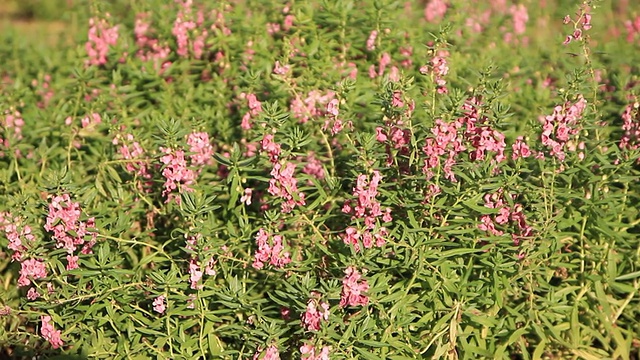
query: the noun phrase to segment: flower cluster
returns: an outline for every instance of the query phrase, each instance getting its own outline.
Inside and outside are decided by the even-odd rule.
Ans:
[[[274,164],[277,163],[281,152],[281,148],[280,144],[276,143],[274,140],[274,134],[265,133],[261,142],[261,146],[262,150],[266,152],[269,157],[269,161]]]
[[[425,65],[420,68],[420,73],[424,75],[428,74],[432,74],[434,81],[436,85],[436,91],[441,94],[445,94],[449,92],[446,86],[446,80],[443,78],[449,73],[449,69],[446,57],[449,53],[446,51],[439,51],[438,54],[431,59],[428,65]]]
[[[189,151],[193,154],[190,155],[191,165],[197,166],[210,165],[212,162],[213,148],[210,142],[208,133],[204,132],[194,132],[189,134],[187,138],[187,143],[190,147]]]
[[[10,145],[9,138],[7,137],[11,136],[17,140],[22,139],[22,127],[25,125],[22,115],[19,111],[15,110],[8,110],[4,112],[4,116],[0,117],[0,131],[3,131],[0,134],[4,136],[4,140],[1,136],[0,139],[0,147],[8,148]]]
[[[345,271],[345,276],[343,279],[343,285],[341,294],[340,307],[367,305],[369,301],[368,296],[364,294],[369,290],[369,286],[367,280],[362,280],[362,276],[355,267],[350,266]]]
[[[622,115],[623,124],[622,128],[624,132],[620,142],[620,148],[634,150],[640,148],[640,113],[637,108],[640,108],[640,103],[637,102],[627,105]]]
[[[301,123],[305,123],[311,119],[324,116],[327,114],[327,104],[335,98],[335,92],[329,91],[323,93],[318,90],[311,90],[303,101],[298,95],[291,101],[290,108],[293,118],[297,119]]]
[[[241,93],[240,96],[241,99],[246,99],[248,103],[249,110],[245,114],[242,119],[241,126],[242,129],[247,130],[251,129],[252,127],[250,120],[258,116],[262,111],[261,102],[257,98],[255,94],[249,94]]]
[[[439,22],[444,17],[446,13],[448,8],[448,4],[447,0],[431,0],[427,2],[424,11],[424,15],[425,19],[429,22]]]
[[[378,31],[376,30],[372,30],[366,42],[366,49],[369,51],[374,51],[376,47],[376,40],[378,35]]]
[[[61,330],[55,330],[54,326],[51,322],[51,317],[47,315],[45,316],[41,316],[41,321],[42,323],[40,332],[41,332],[42,337],[50,343],[54,349],[58,349],[63,345],[63,341],[61,339]]]
[[[440,119],[435,119],[435,126],[430,130],[435,137],[427,137],[423,151],[427,157],[424,161],[423,174],[424,172],[429,180],[434,176],[433,170],[441,166],[441,157],[445,157],[444,163],[442,164],[442,168],[445,178],[453,182],[457,181],[455,175],[452,170],[453,166],[456,162],[456,156],[467,149],[463,146],[463,138],[457,131],[462,127],[463,123],[461,119],[448,123]]]
[[[529,147],[524,140],[524,136],[519,136],[515,139],[517,140],[512,145],[512,160],[515,160],[519,158],[526,158],[532,155],[532,153]]]
[[[13,216],[9,213],[5,212],[0,212],[0,230],[4,231],[5,235],[9,241],[8,248],[13,251],[12,257],[12,261],[21,261],[25,253],[36,240],[29,225],[23,225],[21,219]]]
[[[151,26],[147,19],[150,15],[147,13],[141,13],[136,16],[134,31],[135,41],[137,48],[137,57],[143,61],[152,60],[156,62],[156,67],[168,57],[171,51],[168,45],[161,45],[158,39],[152,37],[150,28]]]
[[[478,227],[480,230],[485,231],[494,236],[502,236],[504,232],[496,228],[496,224],[504,226],[510,224],[515,224],[517,230],[511,234],[514,244],[518,245],[521,239],[532,236],[533,230],[531,226],[527,225],[526,220],[526,216],[524,215],[522,205],[516,203],[511,207],[505,200],[505,195],[503,189],[499,189],[496,193],[490,194],[485,194],[484,199],[485,203],[484,206],[491,209],[496,209],[498,212],[494,215],[482,215]],[[515,200],[515,196],[512,194],[511,199]]]
[[[255,237],[258,248],[256,251],[254,261],[252,265],[255,269],[262,269],[266,263],[268,263],[275,267],[280,268],[291,262],[290,253],[284,249],[283,240],[282,235],[276,235],[270,236],[262,227]]]
[[[100,114],[98,113],[91,113],[81,119],[81,124],[82,128],[93,128],[102,122],[102,118]]]
[[[161,314],[165,312],[166,308],[166,297],[163,295],[159,295],[161,296],[156,297],[153,302],[153,310],[158,313]]]
[[[481,115],[479,110],[480,102],[477,98],[471,98],[462,107],[464,115],[449,124],[440,119],[436,119],[435,126],[430,130],[435,137],[428,137],[423,150],[427,157],[424,164],[423,171],[429,179],[434,176],[433,170],[441,165],[441,157],[446,157],[442,166],[445,178],[453,182],[457,181],[452,169],[456,162],[456,157],[470,147],[469,157],[473,161],[481,161],[486,159],[488,151],[495,153],[492,162],[497,163],[506,160],[505,151],[506,146],[504,134],[492,128],[488,123],[487,117]]]
[[[44,74],[41,84],[35,78],[31,84],[34,89],[35,87],[35,91],[40,97],[41,101],[38,102],[37,105],[40,108],[46,108],[49,104],[54,95],[54,92],[50,86],[51,80],[51,76],[48,74]]]
[[[302,314],[302,324],[305,329],[309,331],[316,331],[320,330],[320,324],[322,320],[327,321],[329,316],[329,304],[318,300],[316,295],[315,297],[308,300],[306,312]]]
[[[376,141],[384,143],[387,156],[386,166],[390,166],[399,160],[409,155],[410,151],[410,142],[412,134],[411,130],[405,127],[405,123],[402,116],[388,115],[383,127],[376,127]],[[401,109],[405,107],[405,101],[407,105],[404,116],[409,119],[415,109],[415,102],[411,99],[408,101],[404,100],[402,92],[398,91],[394,91],[391,100],[391,107]],[[398,159],[398,155],[403,156]],[[405,165],[403,170],[407,170]],[[402,166],[407,164],[398,164]]]
[[[99,19],[91,18],[89,21],[88,40],[85,45],[85,49],[89,57],[88,62],[89,65],[99,66],[107,63],[107,57],[110,46],[114,46],[117,44],[118,36],[118,25],[110,27],[106,19]]]
[[[640,14],[633,19],[634,20],[629,20],[625,21],[624,25],[627,32],[627,36],[626,39],[629,43],[633,43],[637,35],[640,34]]]
[[[331,127],[330,133],[335,136],[337,134],[343,129],[344,125],[341,119],[338,118],[339,112],[339,103],[338,99],[331,99],[327,105],[326,114],[327,117],[322,128],[323,131],[327,131]]]
[[[200,264],[201,259],[197,252],[197,241],[202,238],[200,234],[193,236],[194,235],[187,236],[185,249],[191,254],[189,263],[190,285],[191,289],[201,289],[203,285],[199,283],[205,273],[207,276],[215,276],[216,272],[213,268],[215,264],[215,260],[213,256],[209,258],[204,266],[204,272],[202,269],[201,262]],[[202,250],[207,251],[207,247]]]
[[[135,140],[133,134],[126,134],[125,136],[117,135],[112,142],[113,145],[120,145],[118,148],[118,152],[123,159],[126,160],[124,167],[128,172],[137,176],[147,181],[146,185],[151,185],[149,181],[152,177],[148,164],[149,160],[145,158],[145,152],[141,145]]]
[[[26,259],[21,262],[20,276],[17,282],[19,287],[29,286],[33,280],[44,278],[47,276],[45,261],[34,259]]]
[[[194,58],[199,59],[201,58],[204,50],[205,42],[208,33],[206,29],[195,30],[201,27],[204,21],[204,15],[202,11],[197,12],[195,22],[192,18],[192,0],[179,1],[181,6],[173,25],[172,34],[176,37],[177,48],[176,53],[181,57],[187,57],[189,54],[189,44],[191,48]]]
[[[329,360],[329,356],[331,348],[327,346],[323,346],[320,351],[317,351],[316,347],[308,343],[301,346],[300,349],[301,355],[301,359],[306,360]]]
[[[82,246],[80,253],[85,254],[92,254],[92,248],[96,242],[97,237],[97,233],[88,229],[95,228],[95,219],[92,217],[86,221],[80,221],[81,211],[79,202],[72,202],[69,193],[52,197],[49,206],[49,211],[44,229],[53,233],[53,239],[56,240],[56,248],[64,248],[67,252],[67,270],[71,270],[77,268],[78,255],[73,255],[78,246]],[[89,237],[90,241],[86,241],[85,237]]]
[[[161,174],[165,177],[164,188],[162,195],[167,197],[166,203],[175,197],[176,201],[179,201],[179,198],[174,196],[173,191],[177,189],[181,192],[194,190],[189,186],[194,183],[197,175],[195,171],[191,170],[188,166],[185,157],[185,153],[183,150],[160,147],[160,150],[165,154],[159,159],[164,165],[164,167]]]
[[[565,41],[562,43],[565,45],[569,44],[572,40],[578,40],[582,39],[583,31],[591,30],[592,26],[591,21],[592,16],[589,13],[590,9],[586,5],[581,9],[582,13],[578,15],[578,19],[574,21],[569,15],[566,15],[564,19],[564,24],[568,24],[572,23],[574,27],[574,30],[572,34],[566,36]]]
[[[278,349],[275,345],[271,345],[263,352],[259,350],[254,354],[253,359],[254,360],[280,360],[280,357]]]
[[[283,163],[275,163],[271,172],[272,179],[269,180],[269,185],[268,192],[274,196],[279,197],[284,200],[281,204],[281,211],[284,213],[290,213],[296,205],[299,206],[305,205],[305,194],[297,189],[297,179],[294,178],[294,174],[296,166],[290,162]]]
[[[544,116],[539,119],[542,124],[541,142],[545,146],[551,149],[550,155],[556,157],[559,161],[564,161],[566,155],[565,149],[572,137],[577,137],[581,129],[579,122],[588,102],[580,95],[578,99],[575,103],[566,102],[563,106],[556,106],[552,115]],[[573,146],[569,143],[569,151]]]
[[[353,227],[348,227],[342,237],[345,243],[353,245],[356,251],[361,251],[360,241],[365,248],[371,248],[374,244],[379,247],[385,244],[385,236],[389,236],[386,228],[377,226],[377,219],[381,218],[383,222],[392,222],[391,209],[388,208],[383,211],[380,204],[376,199],[378,192],[378,187],[382,178],[381,174],[376,169],[370,182],[365,174],[358,175],[356,186],[353,190],[353,194],[356,198],[355,202],[353,201],[346,201],[342,209],[342,213],[352,214],[352,219],[364,219],[364,229],[361,231]]]
[[[478,108],[480,104],[476,99],[472,99],[471,101],[462,106],[465,113],[463,120],[466,126],[465,137],[468,142],[474,149],[470,154],[470,159],[476,161],[481,161],[485,159],[487,152],[491,152],[495,153],[493,160],[500,163],[506,159],[504,152],[506,146],[504,134],[492,128],[487,124],[487,118],[480,115]]]
[[[373,79],[377,77],[381,77],[384,75],[387,68],[392,62],[391,56],[386,51],[380,57],[377,70],[376,71],[376,66],[372,64],[369,69],[369,77]],[[391,66],[389,71],[388,80],[392,82],[398,82],[400,77],[399,69],[395,66]]]

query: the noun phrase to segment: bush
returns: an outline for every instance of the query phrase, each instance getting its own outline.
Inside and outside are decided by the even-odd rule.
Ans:
[[[630,17],[633,8],[612,8],[590,1],[562,6],[552,2],[387,1],[301,1],[284,4],[255,1],[206,3],[155,1],[125,3],[92,2],[83,45],[40,50],[26,42],[4,41],[0,51],[6,60],[2,66],[0,154],[0,276],[6,290],[0,294],[0,341],[6,356],[101,358],[405,359],[410,358],[632,358],[640,346],[640,269],[638,195],[640,106],[636,97],[639,20]]]

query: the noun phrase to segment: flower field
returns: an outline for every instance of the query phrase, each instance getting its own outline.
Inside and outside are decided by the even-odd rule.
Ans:
[[[25,25],[5,24],[0,50],[0,358],[23,359],[481,359],[639,359],[640,348],[640,5],[632,1],[472,0],[411,0],[169,1],[31,0],[15,5],[24,17],[57,24],[55,32],[28,36]]]

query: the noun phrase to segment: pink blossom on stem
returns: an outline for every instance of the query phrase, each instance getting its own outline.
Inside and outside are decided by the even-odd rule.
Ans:
[[[539,119],[542,124],[541,142],[545,146],[551,149],[550,155],[556,157],[559,161],[564,161],[566,155],[565,150],[567,150],[566,145],[570,138],[577,138],[581,129],[580,122],[583,113],[586,108],[587,103],[583,96],[579,96],[578,100],[574,103],[568,102],[561,106],[556,106],[552,115],[544,116]]]
[[[195,132],[188,135],[187,139],[187,143],[190,147],[189,151],[193,154],[190,155],[191,164],[195,166],[199,166],[208,165],[212,164],[213,148],[211,144],[209,139],[209,135],[205,132]]]
[[[308,360],[329,360],[329,355],[331,348],[327,346],[323,346],[319,353],[316,348],[311,344],[308,343],[301,346],[300,349],[301,355],[301,359]]]
[[[277,75],[284,75],[290,72],[290,66],[288,65],[281,65],[279,61],[276,61],[274,66],[273,73]]]
[[[297,189],[297,181],[294,176],[296,165],[290,162],[287,162],[283,164],[279,163],[275,163],[272,171],[271,172],[272,180],[270,178],[268,192],[272,195],[280,198],[284,201],[281,204],[281,211],[284,213],[290,213],[296,205],[301,206],[305,205],[305,194]]]
[[[161,174],[165,177],[164,188],[162,195],[167,197],[166,203],[172,199],[172,192],[177,189],[178,189],[180,193],[184,191],[192,191],[191,185],[195,182],[196,176],[196,172],[188,168],[187,163],[185,158],[185,154],[183,150],[160,147],[160,150],[165,154],[159,159],[164,165],[164,167]]]
[[[166,309],[166,305],[165,300],[166,302],[166,297],[163,295],[159,295],[161,296],[156,297],[153,302],[153,310],[156,312],[160,314],[164,313]]]
[[[640,113],[638,109],[640,108],[640,103],[635,102],[625,107],[625,109],[621,117],[623,121],[622,129],[624,132],[621,138],[619,147],[622,149],[633,150],[640,148]]]
[[[367,305],[369,300],[365,294],[369,289],[368,281],[360,279],[363,278],[356,268],[350,266],[345,271],[345,276],[343,279],[343,284],[340,303],[340,307]]]
[[[18,217],[13,216],[7,212],[0,212],[0,231],[4,231],[5,235],[9,242],[8,249],[13,251],[12,256],[12,261],[22,261],[23,257],[28,249],[36,240],[35,236],[32,233],[31,226],[22,224],[23,221]]]
[[[307,304],[307,308],[305,312],[302,316],[302,324],[305,329],[309,331],[320,331],[320,324],[322,320],[327,321],[329,316],[329,304],[325,302],[319,301],[316,299],[309,299]]]
[[[41,316],[41,322],[42,322],[40,331],[43,338],[51,344],[54,349],[58,349],[63,345],[63,341],[61,339],[61,330],[55,330],[55,328],[51,322],[51,317],[47,315],[45,316]]]
[[[251,205],[252,201],[252,194],[253,190],[250,188],[245,188],[242,197],[240,198],[240,202],[243,203],[248,206]]]
[[[88,40],[84,46],[89,58],[87,62],[90,65],[100,66],[107,63],[107,56],[110,46],[115,46],[118,39],[118,26],[109,27],[109,25],[105,19],[90,18],[89,21]]]
[[[259,350],[254,354],[253,359],[254,360],[280,360],[279,352],[276,346],[274,345],[273,345],[269,347],[263,352]]]
[[[429,22],[439,22],[443,18],[446,13],[448,6],[448,2],[445,0],[430,0],[426,5],[424,11],[424,15],[425,19]]]
[[[277,268],[281,268],[291,262],[290,253],[284,249],[283,240],[282,236],[278,235],[274,235],[272,236],[266,232],[262,227],[256,236],[256,243],[258,247],[255,254],[255,258],[252,266],[259,270],[263,268],[266,263],[268,263]]]
[[[97,240],[97,233],[88,229],[95,228],[95,218],[90,218],[86,221],[80,221],[81,212],[80,203],[71,201],[69,194],[52,196],[49,206],[49,211],[44,228],[46,231],[53,232],[53,239],[56,240],[56,247],[66,249],[68,255],[72,255],[76,251],[77,247],[82,245],[81,254],[90,254],[93,246]],[[69,270],[73,269],[77,264],[77,259],[73,257],[68,258],[72,261],[66,266]],[[89,237],[88,242],[84,237]]]
[[[257,98],[255,94],[247,94],[243,93],[239,96],[242,98],[246,98],[248,103],[249,111],[243,116],[241,124],[241,129],[248,130],[252,128],[250,121],[251,119],[256,117],[262,112],[261,103]]]
[[[308,93],[306,98],[303,100],[299,97],[294,98],[291,102],[290,109],[294,118],[298,119],[300,123],[305,123],[311,119],[319,117],[326,116],[329,102],[334,99],[335,95],[334,91],[328,91],[324,93],[318,90],[313,90]]]
[[[522,136],[518,136],[515,142],[512,146],[513,153],[512,154],[512,159],[515,160],[519,158],[526,158],[532,155],[532,153],[529,148],[527,144],[525,142]]]
[[[366,44],[366,48],[368,51],[372,51],[375,50],[376,46],[376,39],[378,35],[378,31],[376,30],[372,30],[367,40]]]
[[[40,296],[35,287],[31,287],[28,291],[26,296],[28,300],[33,301],[39,298]]]

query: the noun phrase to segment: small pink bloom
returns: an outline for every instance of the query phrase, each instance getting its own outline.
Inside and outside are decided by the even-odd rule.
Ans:
[[[253,360],[280,360],[279,352],[276,346],[272,345],[263,352],[260,351],[260,350],[255,353],[253,357]]]
[[[164,313],[166,309],[165,299],[166,301],[166,299],[164,295],[162,295],[153,300],[153,310],[160,314]]]
[[[39,298],[40,296],[35,287],[31,287],[28,291],[27,294],[27,298],[32,301],[33,301]]]
[[[345,271],[345,276],[343,280],[343,285],[340,303],[340,306],[344,307],[351,306],[367,305],[369,300],[367,296],[364,293],[369,290],[369,286],[366,280],[361,280],[361,275],[355,268],[350,266]]]
[[[48,316],[41,316],[41,322],[42,322],[40,331],[42,336],[46,340],[51,344],[54,349],[58,349],[63,345],[63,341],[61,339],[61,330],[56,330],[51,322],[51,317],[47,315]]]

